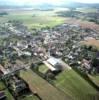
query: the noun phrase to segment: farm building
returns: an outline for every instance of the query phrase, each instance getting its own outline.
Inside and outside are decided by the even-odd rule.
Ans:
[[[55,70],[59,71],[62,70],[62,66],[60,62],[60,59],[59,59],[52,57],[48,59],[47,62],[52,65],[55,69]]]

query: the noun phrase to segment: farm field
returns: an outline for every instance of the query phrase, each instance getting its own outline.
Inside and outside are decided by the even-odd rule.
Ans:
[[[66,18],[65,23],[70,24],[74,24],[75,21],[75,24],[80,26],[84,29],[88,28],[94,30],[95,32],[95,30],[99,31],[99,25],[92,22],[90,22],[86,21],[73,18]]]
[[[97,75],[91,76],[93,75],[88,75],[91,80],[98,86],[99,86],[99,75]]]
[[[73,97],[74,100],[86,100],[83,98],[87,98],[87,100],[91,100],[91,98],[89,98],[97,94],[97,91],[94,89],[96,88],[94,88],[86,81],[79,75],[74,71],[72,70],[68,71],[65,71],[58,76],[56,77],[56,81],[54,81],[54,82],[56,86],[57,87],[63,91],[70,96]]]
[[[94,48],[97,48],[95,49],[99,50],[99,40],[97,40],[93,38],[94,39],[89,39],[85,41],[82,41],[81,43],[82,45],[91,46]]]
[[[39,100],[36,96],[32,95],[28,96],[24,97],[26,98],[22,98],[22,100]]]
[[[33,10],[27,11],[17,11],[17,9],[14,13],[14,11],[10,11],[9,10],[8,15],[1,17],[0,18],[0,22],[4,22],[10,20],[17,20],[22,21],[24,25],[25,25],[29,28],[35,28],[46,27],[47,26],[52,27],[56,25],[60,24],[64,22],[64,18],[59,17],[54,13],[58,10],[52,11],[40,11],[36,10],[38,11]]]
[[[0,18],[0,22],[7,22],[9,20],[17,20],[22,21],[24,25],[26,25],[29,29],[34,28],[40,28],[48,26],[51,27],[64,23],[64,22],[69,23],[71,24],[75,22],[77,24],[81,25],[83,27],[87,27],[85,28],[89,27],[93,29],[99,29],[99,25],[96,25],[96,24],[92,22],[84,21],[72,18],[66,17],[62,17],[58,16],[56,12],[63,11],[68,11],[68,9],[66,8],[57,8],[57,9],[49,11],[32,10],[18,10],[12,11],[14,10],[8,11],[8,15],[1,17]],[[77,11],[80,11],[86,13],[92,12],[96,12],[97,10],[98,9],[84,8],[78,8]]]
[[[38,95],[44,100],[67,100],[65,99],[70,100],[68,96],[54,87],[46,81],[36,74],[31,70],[26,70],[28,71],[21,71],[20,76],[28,83],[30,88],[32,91],[33,92],[37,92]]]

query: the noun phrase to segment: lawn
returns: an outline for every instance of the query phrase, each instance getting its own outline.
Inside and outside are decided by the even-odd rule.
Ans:
[[[96,95],[97,93],[97,91],[86,81],[73,70],[69,70],[71,71],[65,71],[58,76],[55,78],[57,78],[55,82],[54,80],[54,83],[56,86],[57,87],[73,98],[75,100],[91,100],[91,98],[89,97]]]
[[[46,73],[48,69],[48,67],[43,64],[39,66],[39,71],[42,73]]]
[[[34,91],[37,92],[38,95],[44,100],[71,100],[67,98],[70,98],[65,94],[54,87],[46,81],[36,74],[31,70],[26,70],[28,71],[22,71],[20,72],[20,76],[28,83],[30,88],[32,91],[33,93]]]

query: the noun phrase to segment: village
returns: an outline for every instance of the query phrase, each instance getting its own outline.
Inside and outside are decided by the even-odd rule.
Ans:
[[[0,33],[6,33],[1,35],[1,36],[3,40],[1,44],[0,45],[0,78],[5,84],[8,88],[8,89],[16,100],[20,100],[19,96],[21,99],[22,95],[28,94],[32,94],[36,96],[39,100],[48,100],[42,97],[43,94],[40,94],[37,89],[33,88],[31,84],[26,80],[29,80],[22,77],[20,76],[21,72],[25,71],[29,72],[33,71],[33,73],[39,76],[41,80],[44,79],[43,82],[47,81],[49,83],[48,86],[49,86],[51,80],[55,79],[55,77],[63,71],[66,70],[70,70],[73,68],[77,68],[79,71],[90,74],[98,74],[99,72],[99,49],[97,43],[98,45],[99,39],[99,33],[97,30],[93,30],[89,28],[83,28],[80,26],[76,24],[69,24],[65,23],[61,25],[56,25],[58,26],[51,28],[47,28],[49,27],[40,30],[34,29],[30,32],[25,26],[20,23],[15,21],[11,22],[9,21],[8,23],[4,23],[3,28],[4,29],[5,27],[5,30],[9,30],[8,32],[4,31]],[[6,98],[5,92],[1,91],[0,94],[0,98]],[[63,98],[67,98],[64,95],[62,99],[61,100],[66,100]],[[90,41],[95,41],[91,43],[85,43]],[[39,70],[43,68],[41,68],[44,64],[44,66],[43,70]],[[30,88],[31,85],[33,89]],[[51,100],[55,100],[55,99],[51,99]],[[60,99],[58,99],[56,100],[60,100]]]

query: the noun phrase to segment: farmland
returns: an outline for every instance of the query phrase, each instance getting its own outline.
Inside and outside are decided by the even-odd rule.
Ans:
[[[63,100],[68,99],[68,95],[67,97],[66,94],[63,93],[51,85],[46,81],[33,72],[31,71],[33,70],[29,70],[27,71],[21,71],[20,76],[28,83],[30,88],[32,91],[33,92],[37,92],[40,97],[44,100]]]
[[[84,41],[81,43],[85,45],[87,46],[91,46],[99,50],[99,40],[92,39],[88,39],[90,40]]]
[[[8,13],[9,14],[2,17],[0,17],[0,22],[7,22],[9,20],[18,20],[22,22],[23,22],[23,24],[27,26],[29,29],[34,28],[38,28],[47,27],[45,26],[53,27],[59,24],[61,24],[65,22],[70,23],[74,23],[74,21],[77,25],[78,23],[82,25],[82,27],[88,27],[97,28],[97,29],[99,28],[97,24],[86,21],[83,22],[83,21],[73,18],[58,16],[57,12],[65,12],[70,10],[66,8],[56,8],[56,9],[49,11],[51,10],[47,11],[33,10],[9,10],[7,11]],[[79,11],[83,13],[88,13],[92,12],[90,13],[94,12],[93,13],[97,12],[97,9],[93,8],[77,8],[76,12],[77,11]]]
[[[0,18],[0,22],[4,24],[5,27],[7,25],[8,29],[14,29],[14,31],[11,31],[10,35],[12,36],[8,37],[8,42],[7,39],[2,39],[0,40],[1,50],[5,52],[1,53],[3,60],[2,60],[3,62],[7,62],[8,60],[4,59],[6,55],[9,60],[10,58],[9,63],[11,63],[12,68],[14,64],[20,66],[25,64],[26,66],[29,65],[26,70],[21,70],[19,76],[20,77],[28,84],[30,89],[33,93],[37,95],[43,100],[67,100],[73,98],[71,99],[78,100],[93,100],[93,96],[94,98],[98,93],[95,87],[86,80],[75,71],[71,69],[71,70],[67,71],[69,70],[62,71],[54,77],[55,78],[51,80],[48,76],[49,80],[44,77],[42,79],[42,75],[43,74],[45,74],[48,69],[49,68],[42,64],[40,65],[35,64],[34,62],[38,63],[40,58],[40,62],[42,59],[41,54],[45,55],[45,50],[47,55],[47,53],[50,43],[52,44],[51,48],[55,48],[55,49],[49,51],[53,54],[59,55],[59,57],[63,58],[64,62],[66,60],[68,64],[72,67],[77,66],[72,64],[77,63],[79,67],[82,67],[81,62],[82,64],[82,60],[87,58],[87,50],[85,54],[85,49],[81,48],[78,46],[78,42],[82,42],[80,41],[88,35],[89,37],[91,33],[97,37],[99,37],[97,35],[99,31],[99,25],[93,22],[88,22],[87,20],[77,19],[74,17],[66,17],[58,16],[56,12],[61,11],[68,11],[68,9],[60,9],[45,11],[35,10],[31,9],[33,10],[14,10],[7,11],[9,15],[1,16]],[[6,87],[1,81],[0,83],[0,90],[4,89],[5,93],[8,98],[8,100],[13,100],[12,96]],[[96,40],[87,41],[83,42],[87,45],[92,46],[99,48],[99,42],[96,38]],[[17,20],[22,23],[30,29],[30,32],[28,32],[27,28],[22,28],[18,23],[17,26],[19,25],[19,30],[17,27],[13,26],[14,21],[10,22],[9,20],[15,20],[15,23],[17,23],[16,19]],[[90,81],[91,79],[93,83],[99,87],[99,76],[93,76],[89,75]],[[38,100],[38,97],[34,95],[29,95],[24,98],[21,99],[23,100]],[[78,11],[86,13],[92,12],[96,12],[96,9],[89,9],[85,8],[87,9],[77,9]],[[33,68],[36,69],[38,65],[38,69],[41,74],[35,72],[37,71],[37,70],[28,69],[33,63]],[[33,32],[38,34],[37,35],[33,36],[33,34],[27,34],[32,32],[35,31]],[[38,29],[43,28],[45,29],[45,34],[42,34],[44,30],[40,30]],[[18,51],[19,51],[23,52],[21,57]],[[12,50],[11,48],[15,48],[15,47],[19,50]],[[48,44],[45,44],[44,41],[49,41]],[[88,33],[85,29],[89,29]],[[15,32],[15,36],[11,35]],[[4,23],[2,22],[6,22],[9,21],[9,23]],[[52,30],[48,28],[51,26]],[[12,47],[10,48],[9,49],[9,44]],[[14,54],[12,51],[15,51],[15,56]],[[21,32],[16,32],[16,30],[20,31]],[[53,70],[52,73],[49,75],[53,75]],[[4,33],[8,34],[8,31]],[[19,37],[16,37],[18,33]],[[85,71],[85,68],[81,70]],[[84,35],[80,35],[81,32],[81,34],[86,34]],[[2,44],[4,44],[4,45],[2,48]],[[67,24],[62,24],[62,23],[66,23]],[[22,30],[20,29],[24,29],[24,31]],[[4,43],[2,42],[4,41],[6,42]],[[8,43],[6,43],[7,40]],[[22,61],[22,63],[19,62]],[[58,25],[60,26],[55,26]]]
[[[95,76],[89,75],[90,79],[98,86],[99,86],[99,75],[93,75]]]
[[[59,17],[54,13],[58,10],[52,11],[37,11],[39,10],[35,11],[37,10],[23,11],[24,10],[20,11],[17,11],[13,12],[15,11],[10,11],[8,12],[9,14],[5,16],[1,17],[0,18],[0,22],[4,22],[10,20],[18,20],[24,23],[28,28],[33,28],[31,27],[35,28],[46,27],[47,26],[52,27],[58,24],[60,24],[64,22],[64,18]]]
[[[56,87],[57,87],[63,91],[67,94],[71,96],[71,98],[72,96],[74,100],[77,99],[75,100],[79,99],[77,100],[81,99],[79,100],[85,100],[83,99],[87,97],[87,100],[91,100],[90,96],[92,95],[93,97],[96,93],[97,95],[97,91],[86,81],[74,71],[72,70],[68,71],[65,71],[58,76],[57,77],[55,83]]]

